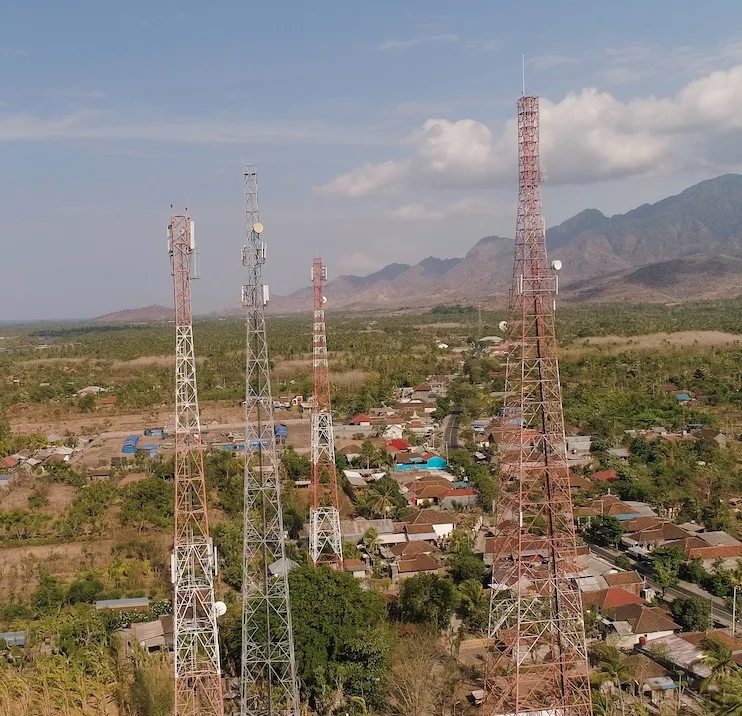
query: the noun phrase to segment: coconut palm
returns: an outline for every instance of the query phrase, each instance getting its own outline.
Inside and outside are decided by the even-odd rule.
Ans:
[[[381,541],[378,532],[373,528],[368,528],[363,536],[363,542],[369,552],[374,555],[379,553],[381,545]]]
[[[742,676],[737,672],[723,680],[720,690],[711,696],[713,703],[713,713],[717,716],[742,716]]]
[[[701,681],[699,690],[704,693],[712,687],[723,688],[725,681],[738,670],[733,653],[718,637],[710,636],[703,640],[702,645],[705,653],[696,661],[710,667],[711,674]]]

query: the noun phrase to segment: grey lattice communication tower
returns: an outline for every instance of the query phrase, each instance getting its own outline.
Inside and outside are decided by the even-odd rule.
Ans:
[[[268,286],[263,284],[262,269],[266,256],[266,248],[260,238],[263,228],[259,221],[256,166],[246,166],[244,172],[244,184],[247,239],[243,252],[243,263],[249,272],[242,296],[247,315],[246,368],[246,430],[245,435],[242,662],[241,687],[241,716],[299,716],[299,703],[289,596],[288,567],[286,559],[274,422],[265,321],[265,306],[268,300]]]
[[[192,260],[195,255],[195,239],[194,222],[185,215],[173,215],[168,230],[168,250],[171,257],[174,288],[176,343],[175,446],[174,465],[175,497],[175,533],[171,569],[174,588],[175,716],[222,716],[224,711],[218,646],[217,615],[223,612],[224,604],[215,602],[214,583],[216,572],[216,554],[209,534],[206,493],[196,381],[196,366],[193,338],[191,294]]]

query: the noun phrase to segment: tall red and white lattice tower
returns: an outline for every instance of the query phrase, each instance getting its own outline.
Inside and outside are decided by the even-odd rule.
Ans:
[[[168,247],[171,258],[174,289],[176,344],[175,445],[174,467],[175,489],[175,534],[171,568],[174,592],[175,710],[176,716],[222,716],[224,712],[221,679],[217,618],[224,604],[215,602],[214,583],[216,572],[216,557],[208,525],[207,504],[196,381],[196,368],[193,338],[191,294],[192,261],[195,250],[194,222],[185,215],[173,215],[168,230]]]
[[[324,283],[327,277],[327,270],[321,258],[314,258],[312,267],[314,315],[313,334],[313,391],[311,424],[312,505],[310,511],[310,554],[313,564],[326,563],[338,568],[342,568],[342,541],[340,525],[339,498],[337,481],[331,404],[324,304],[326,300],[324,293]]]
[[[488,639],[491,659],[485,674],[487,712],[491,714],[553,714],[557,716],[590,716],[592,711],[587,654],[580,592],[573,578],[577,572],[577,545],[570,489],[555,330],[555,298],[558,288],[559,260],[548,265],[540,185],[542,180],[539,161],[539,98],[524,96],[518,101],[518,139],[519,195],[513,277],[507,333],[511,346],[507,364],[506,395],[501,428],[501,486],[494,531],[488,550],[494,553]]]

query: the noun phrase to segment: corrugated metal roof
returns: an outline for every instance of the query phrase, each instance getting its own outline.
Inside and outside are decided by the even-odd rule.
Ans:
[[[149,600],[146,596],[141,598],[129,598],[106,600],[96,601],[95,604],[96,609],[118,608],[119,609],[149,607]]]

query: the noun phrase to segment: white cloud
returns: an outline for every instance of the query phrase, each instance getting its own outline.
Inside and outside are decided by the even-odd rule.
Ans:
[[[376,271],[383,267],[383,264],[376,259],[371,257],[364,253],[356,252],[345,258],[339,264],[340,273],[347,273],[363,275]]]
[[[412,38],[402,39],[389,39],[381,42],[376,48],[380,51],[405,51],[424,44],[439,43],[454,43],[458,41],[458,36],[454,34],[435,34],[433,35],[424,35]]]
[[[544,169],[552,183],[580,183],[673,170],[706,162],[714,144],[722,135],[742,130],[742,64],[725,71],[718,71],[691,82],[673,97],[641,97],[622,102],[609,93],[590,88],[568,94],[560,102],[541,99],[541,146]],[[516,123],[514,118],[492,132],[489,127],[472,119],[458,120],[429,119],[403,142],[413,151],[410,158],[378,164],[367,164],[337,177],[321,189],[325,193],[353,197],[404,189],[424,191],[434,188],[476,187],[514,179],[516,154]]]
[[[552,54],[539,55],[531,58],[527,58],[527,66],[537,71],[546,71],[567,65],[575,64],[578,60],[574,57],[569,55],[556,53]]]

